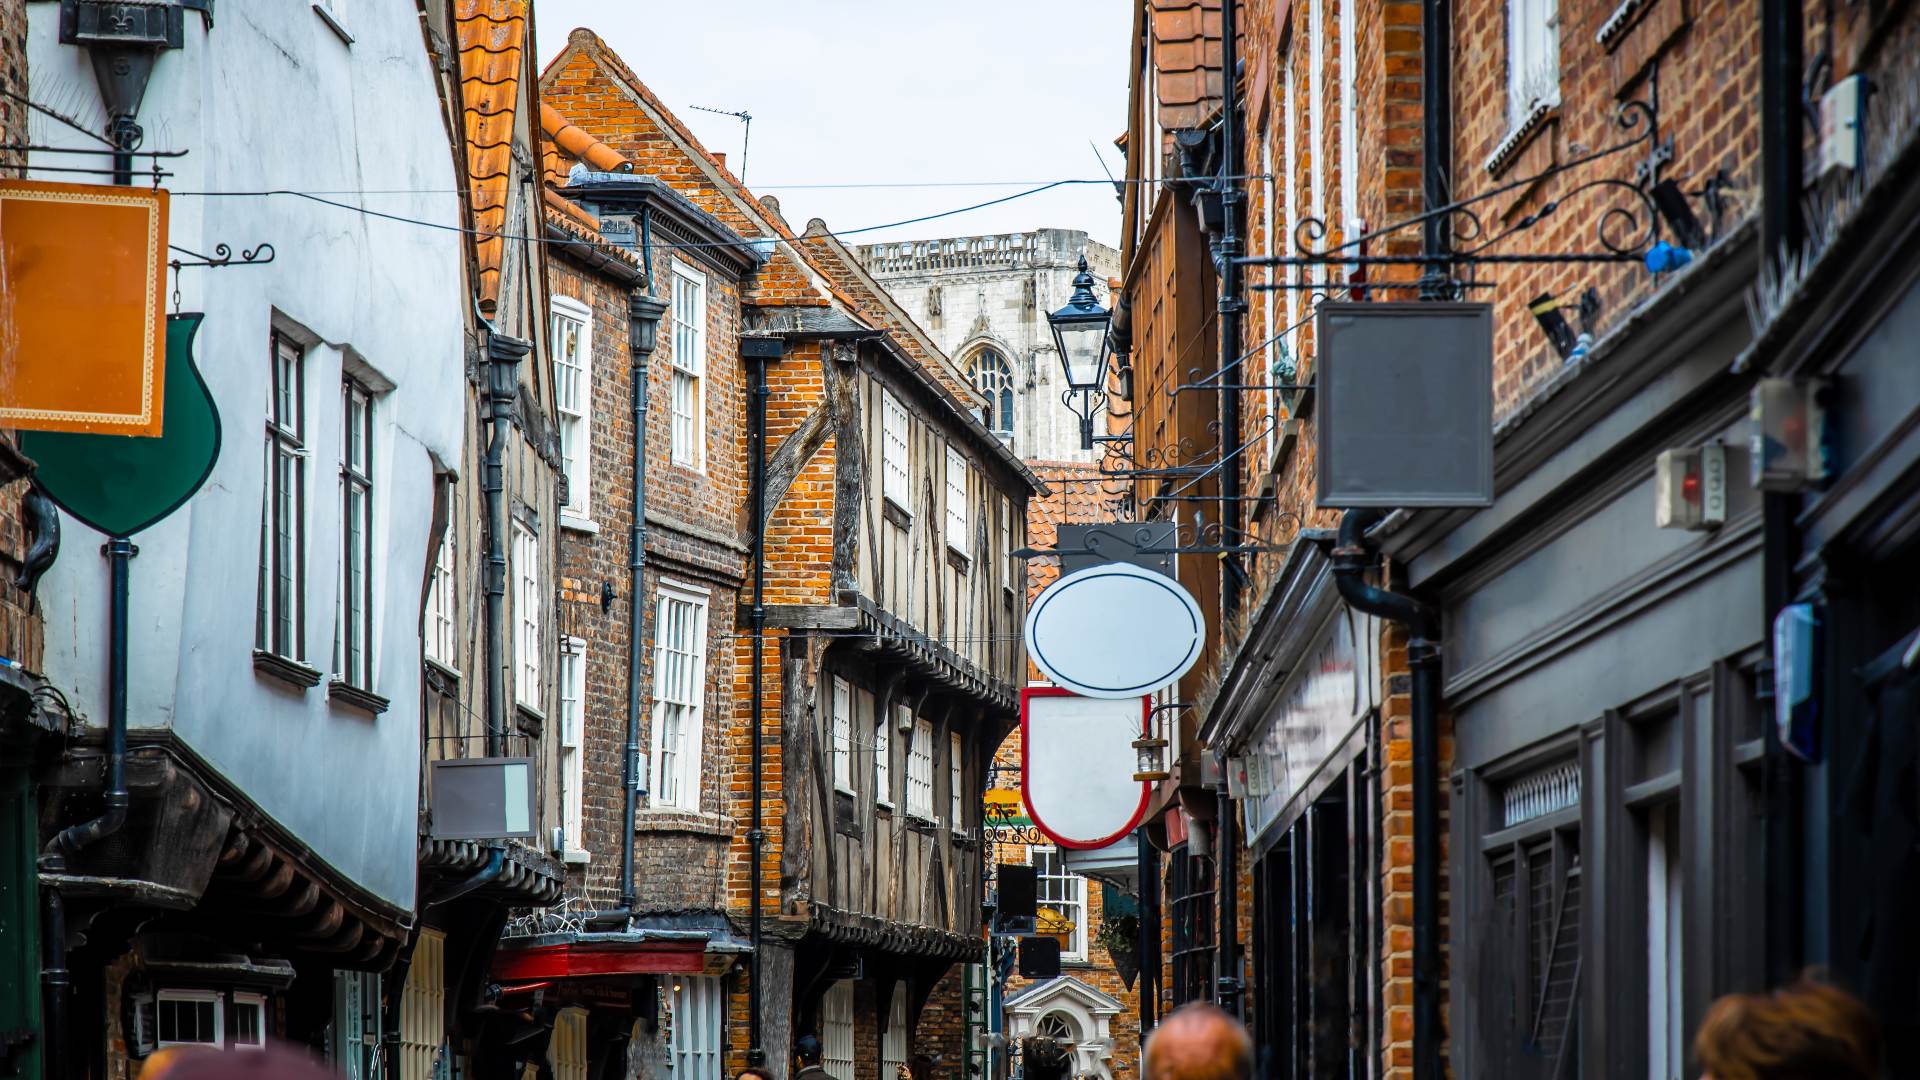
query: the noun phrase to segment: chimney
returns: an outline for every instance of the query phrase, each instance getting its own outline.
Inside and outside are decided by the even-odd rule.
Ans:
[[[721,167],[724,168],[727,166],[727,158],[725,153],[714,153],[713,156]]]

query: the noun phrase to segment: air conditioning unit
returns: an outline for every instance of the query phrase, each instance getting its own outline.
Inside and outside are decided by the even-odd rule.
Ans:
[[[1712,443],[1697,448],[1671,449],[1661,453],[1656,460],[1656,526],[1665,529],[1711,530],[1725,523],[1727,505],[1726,450],[1722,444]]]

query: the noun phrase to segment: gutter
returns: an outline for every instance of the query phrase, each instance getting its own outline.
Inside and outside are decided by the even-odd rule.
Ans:
[[[622,285],[630,287],[643,286],[647,280],[645,272],[611,253],[620,249],[587,240],[549,221],[543,224],[543,234],[553,250],[582,264],[588,269],[615,279]]]

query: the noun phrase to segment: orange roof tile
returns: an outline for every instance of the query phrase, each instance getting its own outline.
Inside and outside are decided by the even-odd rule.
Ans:
[[[566,119],[558,110],[543,102],[540,106],[541,128],[558,148],[597,172],[631,172],[635,166],[624,157],[601,141]]]
[[[487,305],[497,300],[504,243],[497,234],[505,225],[511,178],[515,112],[520,90],[530,0],[454,0],[469,187],[474,228],[480,231],[474,242],[479,298]]]
[[[1092,524],[1119,520],[1128,489],[1124,481],[1103,475],[1096,464],[1071,462],[1028,461],[1029,469],[1046,484],[1048,494],[1030,498],[1027,507],[1027,546],[1043,550],[1057,546],[1059,526],[1065,524]],[[1040,556],[1027,561],[1028,602],[1060,576],[1058,556]]]

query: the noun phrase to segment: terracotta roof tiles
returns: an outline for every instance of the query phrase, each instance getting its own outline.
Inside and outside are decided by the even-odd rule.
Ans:
[[[474,241],[479,296],[483,303],[492,303],[498,296],[503,242],[497,234],[506,225],[506,209],[510,190],[516,103],[520,95],[528,14],[528,0],[454,0],[468,177],[474,227],[482,233]]]

